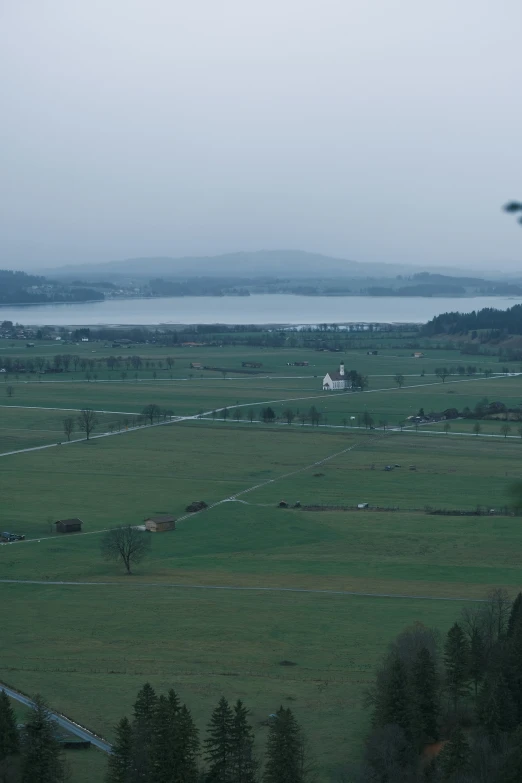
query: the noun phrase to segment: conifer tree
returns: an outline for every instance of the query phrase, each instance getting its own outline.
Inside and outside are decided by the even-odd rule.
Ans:
[[[512,747],[505,760],[500,779],[504,783],[520,783],[522,780],[522,726],[519,726],[512,736]]]
[[[228,701],[222,696],[218,704],[213,712],[207,730],[207,737],[205,741],[205,757],[209,765],[206,780],[210,783],[231,783],[232,779],[231,773],[232,767],[232,744],[233,714]]]
[[[33,708],[22,733],[21,749],[22,753],[21,766],[21,783],[58,783],[63,780],[64,770],[64,762],[61,748],[55,736],[53,723],[46,704],[40,695],[35,695]]]
[[[516,708],[505,679],[501,672],[491,672],[485,679],[480,691],[477,702],[477,712],[478,718],[493,746],[498,747],[501,733],[512,731],[516,724]]]
[[[516,597],[513,603],[508,621],[507,634],[508,638],[513,637],[516,629],[518,625],[522,624],[522,593],[519,593]]]
[[[443,750],[440,755],[440,766],[446,779],[453,775],[458,774],[464,774],[469,769],[471,757],[471,751],[465,735],[461,728],[457,725],[450,739],[445,745]]]
[[[174,779],[177,752],[176,721],[175,716],[172,715],[168,699],[161,694],[155,704],[150,744],[150,778],[156,783],[171,783]]]
[[[438,718],[439,710],[438,695],[439,691],[437,674],[434,661],[427,648],[423,647],[419,651],[413,663],[411,678],[412,704],[412,729],[419,745],[419,750],[428,742],[432,742],[438,739]]]
[[[133,735],[131,725],[128,719],[125,717],[120,720],[115,729],[116,739],[112,747],[112,751],[109,756],[106,783],[131,783],[133,767]]]
[[[453,703],[454,710],[456,710],[461,699],[468,691],[470,659],[469,645],[465,636],[459,624],[455,623],[449,631],[447,637],[444,650],[444,659],[446,674],[446,684],[447,690]]]
[[[7,695],[3,689],[0,693],[0,761],[4,761],[7,757],[18,754],[19,749],[19,736],[17,727],[15,714]]]
[[[411,706],[409,696],[409,685],[405,665],[399,656],[395,655],[392,659],[382,691],[379,696],[379,702],[377,708],[376,721],[378,725],[382,726],[394,724],[400,727],[408,738],[410,737],[411,721]]]
[[[469,675],[474,687],[475,697],[477,697],[479,686],[483,678],[487,663],[486,660],[486,652],[483,637],[479,630],[476,626],[472,628],[470,644],[469,669]]]
[[[254,737],[251,725],[247,722],[249,713],[242,702],[239,699],[234,706],[231,738],[232,740],[232,779],[234,783],[255,783],[257,765],[254,755]]]
[[[151,769],[151,747],[154,729],[155,713],[157,701],[157,695],[150,684],[146,683],[138,692],[133,711],[134,718],[132,723],[134,756],[133,760],[134,774],[137,781],[148,783]]]
[[[198,774],[197,759],[199,751],[199,744],[198,731],[195,725],[190,712],[184,703],[179,710],[178,725],[178,742],[181,750],[178,756],[176,772],[175,783],[197,783],[198,779]]]
[[[263,783],[303,783],[306,779],[303,768],[303,756],[304,744],[301,729],[291,710],[280,707],[277,713],[277,717],[270,723],[266,749],[265,766],[263,777]]]

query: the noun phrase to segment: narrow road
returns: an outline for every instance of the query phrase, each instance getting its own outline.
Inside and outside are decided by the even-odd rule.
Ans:
[[[62,728],[68,731],[76,736],[80,739],[89,741],[96,747],[106,753],[111,753],[112,747],[107,741],[91,732],[63,715],[54,711],[50,711],[50,718],[54,721]],[[1,683],[0,684],[0,691],[4,691],[7,695],[22,704],[30,708],[34,707],[34,703],[30,699],[19,692]]]
[[[0,579],[0,584],[9,584],[48,585],[78,587],[131,587],[139,589],[147,587],[157,589],[161,587],[174,589],[249,592],[298,593],[309,594],[332,595],[372,598],[406,599],[415,600],[486,603],[488,599],[478,598],[448,596],[414,595],[395,593],[374,593],[370,592],[290,587],[237,586],[203,585],[194,585],[164,582],[107,582],[30,580]]]

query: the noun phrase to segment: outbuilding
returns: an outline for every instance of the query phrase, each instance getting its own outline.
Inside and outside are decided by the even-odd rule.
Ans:
[[[81,532],[83,522],[78,518],[70,518],[56,521],[55,524],[57,533],[64,533]]]
[[[160,515],[151,517],[145,520],[145,527],[148,532],[163,532],[175,529],[175,517],[171,515]]]

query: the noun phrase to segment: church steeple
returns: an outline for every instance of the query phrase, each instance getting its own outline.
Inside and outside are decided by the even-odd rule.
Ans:
[[[339,370],[339,374],[342,376],[344,376],[345,373],[344,364],[342,361],[340,364]]]

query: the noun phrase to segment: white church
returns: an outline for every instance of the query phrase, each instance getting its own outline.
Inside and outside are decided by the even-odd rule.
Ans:
[[[345,375],[344,363],[341,363],[339,367],[339,371],[327,373],[323,380],[323,390],[327,391],[330,390],[337,390],[350,388],[351,384],[349,379]]]

